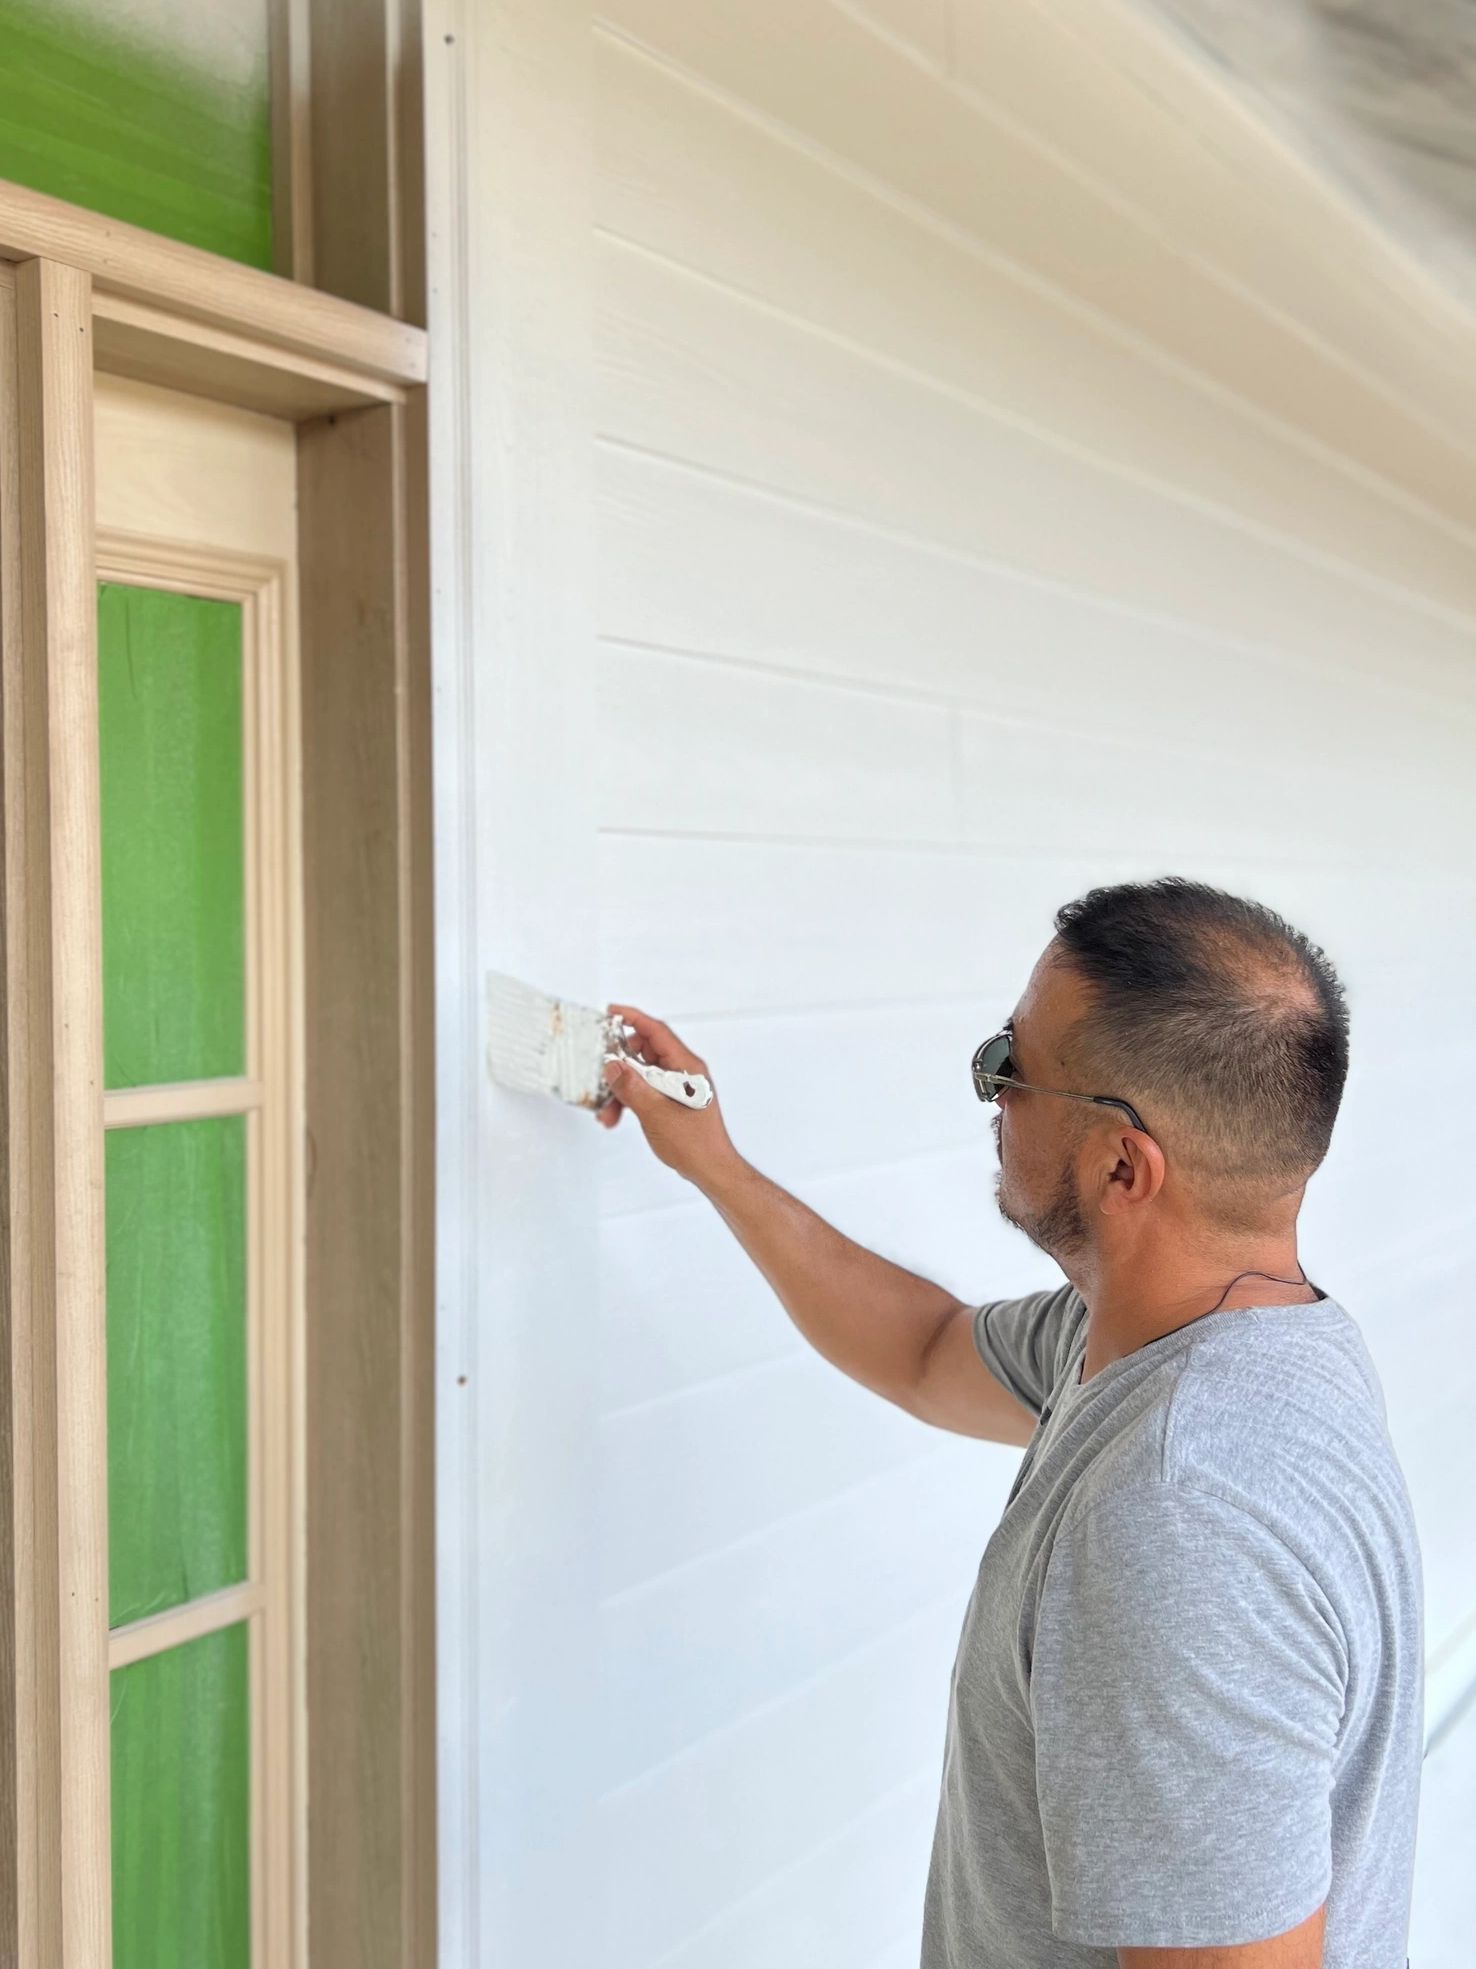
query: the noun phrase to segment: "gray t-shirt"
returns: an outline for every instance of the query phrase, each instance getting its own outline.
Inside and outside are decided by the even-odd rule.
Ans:
[[[1406,1487],[1387,1432],[1382,1387],[1357,1325],[1337,1301],[1228,1310],[1190,1322],[1080,1380],[1088,1309],[1072,1285],[978,1307],[973,1332],[984,1363],[1040,1418],[978,1572],[952,1674],[940,1806],[925,1899],[922,1969],[1117,1969],[1117,1946],[1229,1946],[1282,1933],[1329,1900],[1323,1969],[1405,1969],[1423,1738],[1423,1582],[1419,1545]]]

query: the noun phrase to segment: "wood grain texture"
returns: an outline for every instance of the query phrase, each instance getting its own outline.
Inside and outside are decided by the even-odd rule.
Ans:
[[[390,110],[394,40],[391,0],[308,0],[311,49],[310,129],[315,280],[328,291],[387,313],[398,313],[399,242],[394,213],[395,128]]]
[[[437,1957],[436,1623],[434,1484],[434,936],[431,822],[426,393],[413,389],[391,407],[319,418],[300,426],[309,1167],[307,1273],[311,1326],[307,1376],[309,1737],[308,1929],[312,1961],[329,1969],[432,1969]],[[313,279],[332,294],[414,323],[426,318],[420,0],[298,0],[312,43],[303,107]]]
[[[26,1152],[28,978],[23,924],[26,919],[26,679],[22,665],[22,613],[20,609],[20,393],[16,371],[16,275],[8,267],[0,272],[0,882],[5,885],[0,905],[0,1573],[0,1829],[0,1955],[20,1964],[23,1944],[35,1950],[35,1825],[29,1800],[35,1800],[35,1731],[30,1715],[35,1695],[30,1622],[20,1619],[21,1605],[33,1605],[35,1557],[31,1527],[30,1163]]]
[[[299,446],[302,597],[307,1114],[309,1145],[307,1268],[309,1935],[314,1964],[396,1969],[433,1962],[434,1770],[430,1384],[433,1304],[429,1288],[428,1051],[426,842],[424,585],[409,572],[405,525],[408,438],[402,408],[385,407],[303,425]]]
[[[273,270],[288,279],[311,286],[314,282],[313,262],[310,85],[309,0],[268,0],[268,42],[272,128]]]
[[[122,378],[99,377],[94,387],[97,434],[96,523],[131,552],[150,578],[171,586],[167,567],[196,562],[195,571],[209,580],[214,561],[238,559],[244,594],[252,592],[260,571],[245,564],[253,560],[290,562],[295,556],[295,440],[292,428],[280,421]]]
[[[403,320],[424,322],[422,111],[419,0],[305,0],[310,13],[313,280],[329,292]]]
[[[36,255],[48,256],[90,275],[100,292],[118,295],[295,353],[401,384],[422,382],[426,372],[425,338],[422,330],[325,293],[89,212],[17,185],[0,183],[0,258],[22,261]]]
[[[14,1512],[14,1671],[7,1710],[17,1734],[7,1768],[20,1777],[15,1837],[7,1862],[19,1904],[4,1915],[21,1962],[76,1968],[110,1962],[106,1461],[97,1453],[106,1431],[100,938],[89,279],[75,269],[29,260],[15,274],[4,495],[5,1133],[6,1310],[12,1392],[25,1400],[5,1477]]]
[[[401,387],[325,361],[288,353],[263,342],[174,315],[116,295],[98,295],[94,304],[94,335],[99,370],[295,421],[341,409],[401,398]]]
[[[33,1960],[39,1898],[37,1822],[34,1643],[21,1607],[34,1605],[31,1292],[32,1243],[30,1165],[27,1149],[29,984],[24,926],[28,895],[23,646],[19,566],[20,530],[15,285],[13,270],[0,269],[0,804],[0,1182],[0,1527],[0,1872],[0,1956],[18,1963]]]

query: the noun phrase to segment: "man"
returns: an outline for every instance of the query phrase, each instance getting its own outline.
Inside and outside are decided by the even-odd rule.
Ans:
[[[1423,1744],[1423,1579],[1417,1536],[1375,1369],[1352,1318],[1301,1270],[1295,1224],[1307,1181],[1326,1154],[1348,1066],[1344,991],[1324,953],[1271,910],[1199,883],[1169,878],[1096,889],[1064,908],[1007,1026],[974,1054],[975,1091],[997,1104],[998,1209],[1062,1267],[1066,1285],[975,1307],[853,1243],[747,1164],[730,1144],[717,1102],[698,1112],[668,1101],[627,1068],[612,1083],[658,1156],[705,1191],[817,1350],[865,1385],[938,1427],[1028,1447],[966,1613],[952,1680],[942,1790],[924,1911],[923,1969],[1403,1969]],[[645,1056],[659,1064],[710,1073],[666,1026],[625,1005]]]

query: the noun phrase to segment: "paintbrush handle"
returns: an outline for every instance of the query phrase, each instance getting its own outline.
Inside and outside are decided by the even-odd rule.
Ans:
[[[640,1060],[627,1053],[606,1053],[606,1059],[619,1058],[628,1067],[639,1073],[655,1090],[682,1104],[695,1109],[705,1108],[714,1099],[711,1084],[704,1075],[659,1067]]]

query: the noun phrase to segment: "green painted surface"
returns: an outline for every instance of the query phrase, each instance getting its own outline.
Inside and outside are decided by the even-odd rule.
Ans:
[[[112,1905],[114,1969],[250,1969],[249,1734],[249,1664],[247,1626],[242,1622],[111,1673]]]
[[[0,176],[122,220],[262,268],[272,264],[270,107],[264,80],[230,85],[202,61],[169,46],[162,21],[154,45],[138,31],[128,32],[116,8],[60,7],[51,0],[0,0]]]
[[[232,1116],[108,1130],[105,1141],[110,1625],[116,1627],[241,1581],[247,1570],[247,1417],[245,1267],[245,1116]]]
[[[99,685],[105,1085],[118,1088],[239,1074],[244,1071],[244,917],[241,609],[239,604],[105,583],[99,591]]]

